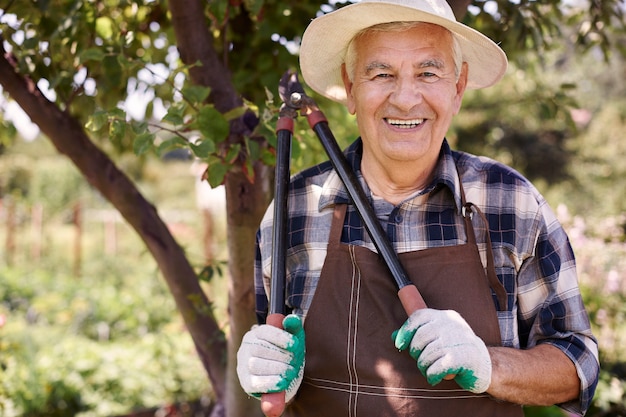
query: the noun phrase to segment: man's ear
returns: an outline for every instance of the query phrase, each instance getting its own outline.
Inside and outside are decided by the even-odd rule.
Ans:
[[[456,94],[454,99],[455,109],[455,113],[453,114],[457,114],[460,110],[463,96],[467,86],[468,66],[467,62],[462,62],[461,72],[459,78],[456,84]]]
[[[356,111],[356,107],[352,93],[353,82],[351,81],[346,69],[345,63],[343,63],[341,67],[341,73],[346,93],[347,99],[347,107],[350,113],[354,115]]]

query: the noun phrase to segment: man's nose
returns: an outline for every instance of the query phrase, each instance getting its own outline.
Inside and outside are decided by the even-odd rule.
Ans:
[[[401,110],[408,111],[423,100],[422,91],[419,85],[419,81],[412,76],[407,76],[405,77],[398,77],[393,89],[390,94],[389,99],[389,103]]]

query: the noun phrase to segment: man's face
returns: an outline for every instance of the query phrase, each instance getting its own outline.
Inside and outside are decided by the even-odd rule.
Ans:
[[[465,63],[457,83],[454,65],[452,35],[444,28],[430,24],[422,24],[416,27],[398,32],[371,32],[356,41],[356,59],[352,81],[344,71],[344,82],[348,98],[348,108],[352,114],[356,114],[359,129],[364,145],[364,159],[379,164],[381,168],[388,168],[399,162],[416,162],[425,169],[434,168],[442,142],[454,115],[459,111],[465,87],[467,72]]]

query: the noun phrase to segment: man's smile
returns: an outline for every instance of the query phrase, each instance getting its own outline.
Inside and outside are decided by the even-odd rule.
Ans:
[[[424,119],[413,119],[407,120],[397,119],[385,118],[384,120],[389,124],[394,127],[405,129],[409,129],[414,128],[420,125],[424,122]]]

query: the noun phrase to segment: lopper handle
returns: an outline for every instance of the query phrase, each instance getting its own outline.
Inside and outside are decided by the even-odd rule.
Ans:
[[[286,260],[288,217],[288,196],[290,169],[290,159],[292,135],[294,122],[291,117],[280,117],[277,126],[277,149],[275,173],[274,204],[274,219],[272,241],[272,269],[269,312],[265,323],[281,329],[285,311]],[[263,394],[261,398],[261,409],[266,417],[279,417],[285,409],[285,392]]]
[[[398,296],[408,317],[414,312],[418,310],[428,308],[420,293],[415,285],[408,285],[398,290]],[[444,377],[444,380],[452,380],[457,376],[454,374],[449,374]]]
[[[414,312],[418,310],[428,308],[424,300],[415,285],[406,285],[398,291],[398,296],[408,317]]]
[[[263,394],[261,398],[261,407],[263,414],[267,417],[277,417],[281,416],[285,408],[285,391],[280,392]],[[282,329],[282,323],[285,315],[278,313],[268,315],[266,323],[275,327]]]

